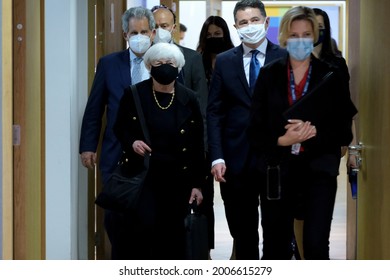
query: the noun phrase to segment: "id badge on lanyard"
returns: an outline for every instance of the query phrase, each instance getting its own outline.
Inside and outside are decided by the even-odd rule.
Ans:
[[[292,101],[294,104],[297,100],[295,89],[295,83],[294,78],[293,71],[290,67],[290,85]],[[308,88],[309,82],[311,75],[312,65],[310,64],[306,81],[302,94],[302,98],[306,93]],[[295,155],[299,155],[301,146],[301,143],[295,143],[297,144],[293,144],[291,148],[291,154]]]
[[[293,144],[291,148],[291,154],[295,155],[299,155],[300,149],[301,148],[301,144],[299,143],[295,143],[297,144]]]

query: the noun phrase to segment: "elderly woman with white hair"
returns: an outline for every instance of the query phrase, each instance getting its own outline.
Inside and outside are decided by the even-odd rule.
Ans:
[[[177,46],[167,43],[159,43],[152,46],[144,55],[144,62],[151,75],[150,79],[136,84],[150,137],[150,145],[146,145],[137,113],[132,92],[130,87],[126,89],[120,103],[114,131],[128,160],[127,164],[129,172],[135,171],[143,166],[143,157],[145,153],[150,153],[150,168],[141,195],[137,210],[124,214],[124,234],[128,235],[128,243],[122,245],[128,247],[128,254],[127,259],[185,259],[185,236],[184,219],[188,211],[188,204],[196,200],[199,205],[203,199],[201,189],[204,179],[205,164],[204,159],[203,122],[199,104],[195,92],[175,81],[185,62],[183,54]]]

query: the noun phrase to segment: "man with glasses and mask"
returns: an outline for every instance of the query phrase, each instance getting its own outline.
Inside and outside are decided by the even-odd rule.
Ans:
[[[93,169],[97,162],[97,155],[96,153],[103,121],[104,112],[106,111],[106,123],[102,144],[99,166],[103,182],[106,183],[121,157],[122,152],[121,147],[113,132],[113,126],[115,122],[120,99],[123,95],[124,91],[129,85],[137,83],[149,78],[150,76],[141,58],[151,45],[155,35],[155,21],[153,15],[150,10],[142,7],[134,7],[126,10],[122,17],[122,24],[124,39],[129,43],[129,49],[107,55],[101,58],[98,63],[94,80],[85,110],[81,130],[79,150],[82,164],[89,169]],[[128,216],[109,211],[105,211],[105,227],[112,246],[112,259],[127,259],[126,252],[131,249],[126,247],[126,242],[127,234],[130,229]]]
[[[202,58],[200,54],[194,50],[175,44],[179,47],[183,54],[185,59],[185,64],[178,77],[178,81],[194,91],[197,94],[201,109],[202,115],[204,119],[205,129],[204,137],[205,142],[206,156],[207,158],[207,144],[206,121],[206,112],[208,92],[207,82],[203,66]],[[156,22],[156,35],[154,38],[154,44],[161,42],[170,43],[175,43],[173,39],[173,34],[176,30],[176,15],[171,9],[163,5],[158,5],[151,8]],[[209,165],[205,171],[205,181],[202,190],[204,198],[203,202],[200,208],[207,218],[208,222],[208,229],[209,249],[214,249],[214,224],[213,195],[214,182],[209,170]]]
[[[217,56],[208,99],[207,115],[208,143],[209,151],[212,164],[212,173],[216,181],[220,183],[221,196],[224,202],[225,213],[231,235],[235,241],[236,259],[259,259],[259,235],[258,231],[259,223],[259,195],[260,187],[254,182],[258,182],[256,175],[256,161],[253,154],[250,150],[248,137],[246,132],[249,124],[253,89],[261,66],[287,55],[285,50],[267,40],[266,35],[270,20],[267,16],[263,3],[258,0],[241,0],[235,4],[234,13],[235,27],[241,40],[242,44]]]

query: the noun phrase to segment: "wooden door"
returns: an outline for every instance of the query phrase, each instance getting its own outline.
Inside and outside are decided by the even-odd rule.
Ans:
[[[45,210],[44,203],[45,199],[44,168],[45,161],[44,136],[44,91],[43,87],[44,81],[44,75],[43,58],[41,54],[43,38],[43,0],[14,0],[13,5],[13,122],[14,127],[13,170],[13,185],[14,189],[13,196],[13,217],[14,221],[13,254],[13,259],[45,259]]]
[[[357,140],[363,142],[364,146],[362,153],[362,165],[360,169],[358,182],[357,219],[357,259],[390,259],[390,156],[390,80],[389,73],[390,57],[388,50],[390,39],[384,28],[390,24],[388,13],[390,9],[390,2],[386,0],[377,0],[373,6],[371,0],[360,0],[360,10],[359,77],[357,82],[359,93],[358,101],[359,109],[358,135]]]
[[[348,56],[348,66],[351,79],[350,82],[350,87],[351,95],[356,107],[359,107],[359,102],[358,97],[359,91],[360,47],[360,1],[349,1],[347,4],[348,32],[347,30]],[[352,198],[351,189],[350,185],[347,181],[347,224],[346,249],[347,247],[346,258],[349,260],[355,260],[357,257],[356,249],[357,241],[357,200]],[[359,122],[359,113],[355,118],[354,130],[355,132]],[[356,144],[357,138],[356,136],[351,144]]]

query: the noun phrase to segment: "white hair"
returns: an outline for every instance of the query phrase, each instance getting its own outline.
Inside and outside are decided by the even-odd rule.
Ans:
[[[174,44],[161,42],[153,45],[147,50],[143,57],[144,62],[147,69],[150,71],[152,62],[163,59],[168,59],[173,60],[178,68],[179,72],[180,72],[185,63],[185,59],[183,54],[179,47]]]

